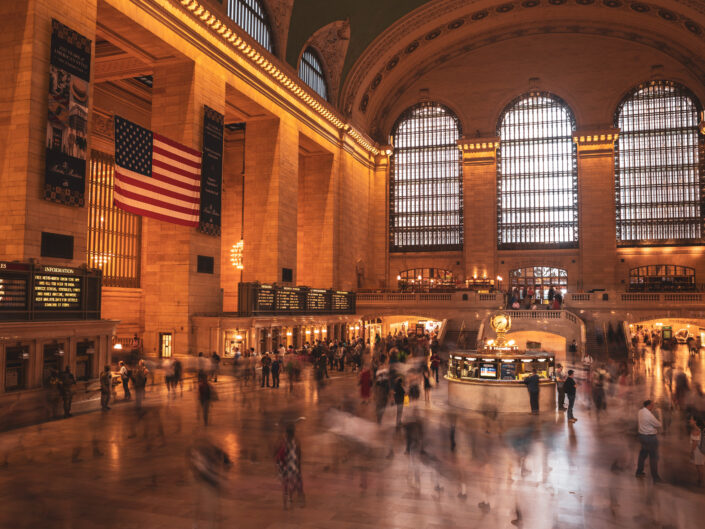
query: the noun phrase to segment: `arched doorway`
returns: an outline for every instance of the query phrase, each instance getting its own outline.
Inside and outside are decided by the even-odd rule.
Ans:
[[[685,291],[696,291],[696,284],[695,269],[690,267],[671,265],[649,265],[634,268],[630,270],[629,285],[629,290],[638,292]]]

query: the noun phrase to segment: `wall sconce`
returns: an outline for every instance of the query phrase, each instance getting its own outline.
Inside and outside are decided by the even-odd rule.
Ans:
[[[241,336],[243,335],[237,334],[235,337],[236,340],[241,341],[242,341],[243,337]]]
[[[311,330],[307,329],[305,332],[305,334],[309,335],[311,334]]]
[[[286,336],[292,336],[293,333],[291,331],[287,331],[286,334]]]
[[[114,350],[119,351],[123,349],[123,348],[122,344],[118,342],[119,343],[115,343],[113,347]]]
[[[314,329],[314,334],[319,334],[319,330],[318,329]]]
[[[398,280],[396,281],[400,281],[401,280],[401,276],[399,275],[398,274],[396,278]]]

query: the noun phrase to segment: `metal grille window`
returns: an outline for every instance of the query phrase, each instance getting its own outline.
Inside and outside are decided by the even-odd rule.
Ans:
[[[423,289],[449,289],[455,287],[455,283],[453,273],[449,270],[434,268],[419,268],[415,269],[411,269],[400,272],[397,277],[398,285],[401,290],[420,288]]]
[[[510,271],[510,285],[512,289],[516,288],[520,299],[524,299],[528,294],[529,288],[533,286],[534,292],[533,297],[545,300],[549,300],[549,292],[552,286],[555,292],[559,292],[564,296],[567,292],[567,271],[563,269],[553,267],[535,266],[526,268],[517,269]]]
[[[227,15],[241,27],[262,46],[269,51],[273,53],[273,46],[270,25],[266,12],[261,4],[258,0],[227,0]]]
[[[575,128],[575,120],[571,111],[565,103],[554,95],[543,93],[531,93],[519,97],[506,108],[500,119],[498,129],[501,145],[498,155],[497,181],[498,195],[498,249],[540,248],[567,248],[578,247],[578,216],[576,147],[571,136]]]
[[[462,182],[461,155],[457,142],[461,135],[461,127],[458,119],[449,109],[436,103],[424,102],[408,109],[401,115],[392,132],[394,151],[391,161],[390,180],[390,251],[425,251],[462,249],[463,240]]]
[[[615,115],[615,124],[621,131],[616,147],[615,170],[617,236],[618,244],[623,246],[703,243],[703,229],[705,181],[703,174],[703,136],[697,131],[701,107],[696,98],[684,87],[668,81],[655,81],[640,86],[631,92],[619,106]]]
[[[322,65],[317,54],[313,49],[309,47],[304,52],[301,58],[299,66],[299,77],[311,88],[324,99],[328,100],[327,90],[327,86]]]
[[[140,287],[141,217],[116,208],[113,204],[114,164],[113,156],[93,149],[90,154],[88,197],[89,209],[87,266],[103,270],[103,286],[128,287]]]
[[[694,268],[675,265],[649,265],[630,269],[629,286],[629,291],[644,291],[648,292],[669,291],[694,291],[697,289],[695,272]]]

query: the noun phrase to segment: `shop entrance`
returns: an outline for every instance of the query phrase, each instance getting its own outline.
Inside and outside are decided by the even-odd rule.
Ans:
[[[43,364],[42,379],[44,386],[48,385],[54,370],[57,374],[61,372],[63,367],[64,345],[56,343],[58,344],[46,344],[43,348]]]

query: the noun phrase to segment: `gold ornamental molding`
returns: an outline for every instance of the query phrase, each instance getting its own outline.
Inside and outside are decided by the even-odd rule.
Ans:
[[[340,133],[346,133],[361,147],[375,157],[380,153],[380,149],[351,125],[342,120],[297,82],[251,45],[217,16],[204,7],[198,0],[174,0],[179,2],[195,20],[209,29],[236,51],[248,59],[253,65],[280,85],[339,130]]]
[[[573,142],[577,145],[578,156],[582,158],[591,157],[596,157],[613,156],[615,144],[619,137],[620,130],[616,128],[608,129],[588,129],[577,131],[573,133]]]
[[[481,139],[477,138],[467,139],[462,139],[458,140],[457,144],[462,154],[462,161],[464,165],[492,165],[496,163],[496,154],[497,150],[500,146],[500,138],[487,138]]]

